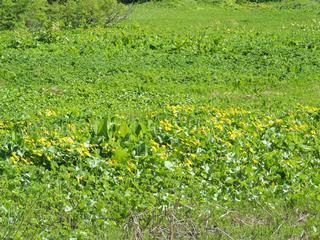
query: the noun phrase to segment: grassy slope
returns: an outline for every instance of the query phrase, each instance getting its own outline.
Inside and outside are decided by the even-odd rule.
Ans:
[[[280,11],[272,5],[261,5],[224,7],[220,7],[200,4],[192,6],[168,7],[160,6],[154,3],[149,3],[147,4],[135,6],[133,14],[129,20],[129,23],[136,23],[154,29],[162,29],[174,31],[182,31],[188,29],[192,29],[200,27],[223,27],[227,26],[234,27],[242,26],[251,29],[256,29],[264,32],[269,31],[281,32],[283,28],[295,23],[309,23],[320,18],[317,10],[304,11],[299,9],[284,9]]]
[[[20,42],[22,47],[6,49],[4,59],[10,55],[11,60],[5,61],[2,73],[1,85],[7,87],[2,90],[5,92],[18,84],[23,83],[20,90],[15,89],[11,95],[24,93],[25,98],[37,99],[38,109],[45,108],[50,101],[63,112],[66,108],[65,99],[59,97],[59,94],[53,94],[48,103],[48,95],[51,89],[74,96],[73,111],[95,108],[89,104],[99,101],[103,106],[106,96],[113,106],[126,105],[126,111],[131,108],[131,104],[126,104],[114,95],[134,91],[137,85],[147,89],[146,95],[152,92],[159,96],[158,102],[183,100],[190,97],[199,102],[209,101],[219,105],[237,105],[249,107],[267,103],[282,103],[282,105],[299,103],[312,104],[319,104],[319,80],[317,75],[314,71],[297,74],[292,73],[286,74],[284,69],[285,79],[281,81],[272,81],[272,76],[277,78],[282,74],[278,72],[275,77],[265,72],[254,72],[254,61],[247,66],[244,62],[237,66],[233,59],[226,59],[221,65],[216,66],[218,60],[211,57],[209,53],[193,57],[190,53],[176,54],[170,54],[161,49],[150,52],[148,48],[144,57],[137,51],[114,53],[114,49],[99,52],[99,46],[104,47],[105,35],[103,31],[93,32],[86,30],[88,38],[80,32],[72,33],[68,32],[58,33],[59,41],[49,45],[38,43],[27,39],[32,37],[23,33],[3,35],[4,45],[16,44]],[[261,8],[257,7],[219,8],[206,5],[196,5],[191,8],[185,7],[175,8],[161,7],[153,3],[135,6],[133,16],[122,25],[128,27],[128,37],[136,30],[136,35],[147,34],[146,38],[150,41],[155,37],[160,41],[170,42],[170,38],[187,40],[196,31],[209,33],[211,39],[216,35],[221,39],[225,39],[227,51],[224,55],[232,54],[237,58],[243,61],[253,59],[260,60],[259,51],[271,48],[270,54],[274,55],[274,67],[263,66],[266,71],[277,68],[275,61],[279,60],[280,68],[283,68],[290,51],[299,51],[299,55],[307,60],[298,57],[290,63],[298,67],[313,59],[318,62],[316,55],[310,50],[296,49],[288,46],[291,37],[296,42],[307,45],[313,40],[315,45],[318,38],[310,33],[308,38],[304,38],[302,30],[295,34],[296,24],[307,26],[312,24],[320,18],[316,11],[310,11],[302,14],[300,10],[277,10],[269,6]],[[249,40],[256,45],[257,52],[251,56],[246,57],[240,52],[251,48]],[[185,77],[196,68],[198,79],[192,75],[192,81],[177,80]],[[83,106],[82,97],[78,95],[78,91],[84,91],[92,100],[87,102]],[[28,40],[31,44],[40,44],[39,48],[35,49],[31,48],[22,49],[24,44],[28,45]],[[207,79],[217,75],[217,81],[213,84],[208,85]],[[78,84],[70,86],[69,81],[73,81],[77,78],[82,84],[83,88]],[[101,92],[91,96],[90,92],[96,88],[98,83]],[[182,64],[188,57],[195,62],[190,65]],[[84,49],[85,53],[79,60],[79,48]],[[141,79],[152,78],[146,86]],[[229,67],[233,68],[234,72],[227,73],[224,69]],[[98,79],[94,79],[95,70],[101,73]],[[259,31],[263,36],[255,39],[254,34]],[[154,62],[154,57],[160,60],[161,68]],[[252,74],[253,83],[248,83],[247,77]],[[76,42],[76,38],[90,44],[86,46],[80,42]],[[240,75],[240,85],[234,86]],[[226,35],[226,28],[234,32]],[[63,55],[62,47],[67,51],[68,55]],[[268,43],[268,38],[279,38]],[[250,72],[246,73],[246,67],[250,67]],[[156,75],[165,80],[158,81]],[[138,25],[142,33],[135,29]],[[67,37],[73,41],[66,41]],[[247,31],[252,33],[246,36]],[[31,101],[26,100],[26,105]],[[206,78],[205,84],[202,78]],[[277,45],[277,41],[282,42]],[[108,56],[107,51],[111,51]],[[112,71],[114,75],[110,77]],[[129,77],[130,81],[125,80]]]
[[[207,5],[196,5],[193,7],[165,8],[153,3],[149,3],[141,6],[137,6],[133,15],[128,22],[130,24],[135,23],[153,31],[165,30],[169,32],[192,31],[199,28],[217,29],[223,29],[227,28],[234,29],[243,28],[248,31],[252,30],[264,33],[271,33],[278,34],[283,36],[288,35],[294,30],[294,25],[307,25],[312,24],[320,19],[318,11],[314,10],[305,12],[300,9],[288,9],[279,11],[274,5],[246,6],[228,7],[224,8]],[[230,86],[219,86],[213,89],[208,89],[206,85],[199,92],[202,97],[205,93],[205,98],[212,98],[212,95],[225,97],[226,95],[231,99],[227,104],[238,104],[247,106],[257,101],[261,103],[266,101],[288,103],[314,104],[318,105],[320,102],[320,92],[319,94],[320,83],[318,77],[311,82],[302,80],[294,83],[290,80],[279,84],[275,87],[270,85],[262,88],[261,92],[257,94],[253,93],[251,87],[241,86],[240,92],[234,89],[230,91]],[[202,87],[198,85],[194,87],[199,89]]]
[[[185,103],[190,101],[196,104],[211,103],[218,107],[242,106],[256,113],[261,111],[269,113],[287,110],[298,104],[320,105],[320,83],[318,75],[319,63],[312,57],[319,56],[318,48],[312,51],[303,47],[289,48],[287,38],[295,36],[294,40],[303,44],[304,35],[300,32],[295,35],[295,27],[291,27],[291,23],[308,24],[320,19],[318,14],[312,11],[302,15],[299,10],[285,10],[281,11],[265,8],[241,7],[237,9],[219,8],[202,5],[189,8],[168,8],[150,4],[137,6],[132,17],[122,24],[129,29],[123,31],[134,36],[146,31],[146,36],[160,36],[160,40],[149,40],[157,44],[163,40],[169,44],[172,37],[185,35],[208,27],[211,38],[216,33],[224,38],[232,46],[226,48],[224,55],[222,48],[217,52],[225,56],[242,56],[242,50],[236,49],[237,43],[244,44],[243,50],[247,50],[251,40],[255,44],[253,36],[258,31],[262,32],[261,43],[269,42],[268,37],[279,36],[278,40],[271,41],[270,47],[275,51],[271,54],[281,65],[290,60],[290,53],[296,50],[300,55],[287,65],[294,66],[303,65],[306,61],[315,62],[313,66],[301,73],[289,72],[283,81],[271,83],[263,70],[254,75],[252,82],[247,81],[246,72],[254,73],[255,62],[247,65],[244,63],[251,57],[239,58],[240,63],[228,58],[224,61],[211,59],[208,51],[195,57],[190,56],[190,51],[170,54],[160,47],[153,52],[144,45],[139,51],[130,50],[124,51],[126,45],[121,45],[120,50],[108,49],[109,32],[88,30],[57,33],[60,39],[51,44],[40,43],[37,48],[26,48],[22,46],[35,43],[31,36],[22,32],[18,34],[14,33],[1,34],[1,39],[6,39],[1,50],[2,57],[0,91],[2,118],[14,121],[31,118],[47,109],[53,109],[60,114],[68,117],[53,121],[54,126],[69,123],[86,122],[88,117],[100,115],[115,111],[136,114],[139,108],[144,115],[145,109],[156,109],[168,103]],[[1,219],[0,237],[5,233],[19,239],[32,238],[44,229],[50,229],[43,235],[54,237],[86,236],[81,231],[90,231],[90,237],[117,239],[119,235],[119,228],[112,232],[109,226],[102,227],[98,224],[88,225],[79,221],[77,229],[72,229],[72,219],[84,219],[86,215],[74,217],[69,213],[60,209],[38,209],[34,202],[48,202],[54,206],[63,204],[64,195],[68,195],[68,172],[73,170],[62,169],[60,173],[43,173],[32,170],[34,180],[21,173],[28,173],[28,167],[10,167],[3,163],[1,170],[6,173],[6,177],[2,178],[3,194],[6,198],[4,209],[9,212],[13,224]],[[315,212],[315,205],[304,198],[292,209],[289,203],[278,198],[269,200],[271,205],[258,201],[247,207],[242,204],[236,204],[226,209],[222,206],[214,204],[210,212],[199,208],[194,212],[180,213],[185,225],[189,228],[194,228],[204,234],[209,232],[203,228],[207,217],[210,226],[215,226],[211,231],[211,239],[284,239],[307,236],[316,239],[319,231],[319,217]],[[218,81],[212,82],[204,80],[208,77],[212,78],[212,69],[217,69]],[[14,184],[22,179],[24,183],[30,181],[32,186],[24,188]],[[282,71],[277,72],[277,66],[272,66],[275,75],[269,76],[278,78]],[[133,222],[132,230],[139,236],[140,228]],[[317,42],[318,37],[311,34],[307,39]],[[163,224],[168,228],[171,220],[169,216]],[[245,32],[253,29],[253,35],[247,38]],[[57,187],[51,191],[46,188],[49,183]],[[23,217],[24,209],[29,209],[28,218]],[[257,61],[261,58],[253,53],[252,58]],[[9,48],[10,44],[18,44],[18,48]],[[43,182],[36,182],[39,174]],[[231,35],[226,29],[236,30]],[[51,211],[55,213],[51,216],[44,215]],[[193,64],[188,64],[188,58],[192,58]],[[54,222],[53,226],[47,226],[46,221],[50,223]],[[199,217],[199,212],[209,216]],[[185,228],[179,225],[182,232],[186,232]],[[244,79],[237,83],[239,75]],[[78,190],[79,194],[89,189]],[[35,229],[28,229],[28,225],[32,225]],[[257,45],[253,45],[253,49],[259,49]],[[281,50],[287,55],[282,57]],[[59,182],[62,175],[66,178]],[[112,34],[118,34],[116,28]],[[196,235],[199,239],[205,236]],[[195,70],[197,74],[190,76]],[[39,191],[43,200],[39,199]],[[38,214],[46,216],[42,219]]]

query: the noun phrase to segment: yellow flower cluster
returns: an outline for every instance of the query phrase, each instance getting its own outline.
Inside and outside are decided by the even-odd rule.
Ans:
[[[57,115],[55,111],[51,110],[45,110],[44,113],[44,115],[48,117],[52,117]]]
[[[302,105],[301,106],[302,110],[304,110],[310,113],[313,113],[320,112],[320,108],[312,106]]]
[[[151,146],[152,152],[162,160],[166,160],[167,159],[169,155],[168,154],[167,147],[165,145],[161,145],[156,142],[152,140],[151,141]]]
[[[164,130],[169,132],[170,131],[174,128],[174,124],[173,126],[166,118],[165,120],[161,120],[160,123],[160,124],[164,129]]]
[[[90,157],[91,155],[90,151],[89,150],[89,146],[86,145],[88,144],[83,143],[81,144],[80,144],[75,148],[77,149],[75,149],[77,153],[81,156],[86,157]]]
[[[240,137],[244,134],[239,130],[231,130],[233,131],[229,131],[228,133],[231,139],[234,139],[238,137]]]
[[[15,152],[13,152],[10,158],[10,159],[12,162],[12,163],[16,164],[21,162],[28,165],[32,164],[32,160],[24,157],[22,157]]]
[[[180,112],[193,112],[195,110],[195,106],[193,105],[168,105],[167,104],[166,109],[170,111],[175,115],[179,113]]]

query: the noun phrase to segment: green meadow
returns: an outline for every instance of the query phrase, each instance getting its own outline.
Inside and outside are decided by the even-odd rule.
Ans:
[[[131,5],[130,16],[116,25],[62,29],[53,27],[43,30],[31,31],[21,27],[0,32],[0,239],[279,239],[320,239],[320,233],[320,169],[320,12],[317,1],[284,2],[253,4],[217,4],[192,1],[162,1]]]

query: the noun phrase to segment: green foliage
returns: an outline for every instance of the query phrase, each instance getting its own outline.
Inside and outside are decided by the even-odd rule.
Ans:
[[[66,26],[71,27],[76,27],[92,25],[100,25],[105,26],[112,22],[111,18],[114,11],[118,11],[116,2],[112,0],[88,0],[90,1],[83,0],[78,1],[69,1],[64,5],[62,9],[64,22]]]
[[[274,114],[256,114],[239,108],[219,109],[209,105],[169,105],[157,111],[135,120],[128,120],[122,116],[110,117],[82,124],[70,122],[66,116],[60,116],[49,110],[42,116],[17,123],[1,122],[2,139],[6,139],[0,150],[2,177],[0,181],[3,201],[1,218],[6,231],[23,233],[28,225],[27,233],[31,235],[36,232],[49,237],[65,237],[91,235],[118,223],[124,223],[137,214],[141,223],[137,227],[142,228],[144,221],[155,221],[154,216],[167,216],[166,210],[172,208],[174,216],[185,209],[184,217],[194,211],[200,211],[202,206],[206,209],[216,204],[222,204],[226,207],[238,202],[253,205],[271,199],[280,199],[285,202],[288,208],[293,208],[306,198],[313,203],[319,203],[319,193],[316,187],[319,183],[319,127],[320,108],[300,106],[295,109]],[[5,225],[14,209],[19,207],[12,203],[11,189],[19,192],[18,201],[28,198],[26,210],[20,210],[13,216],[15,225],[26,222],[21,229],[11,225]],[[45,124],[57,120],[66,124],[63,129]],[[307,231],[308,236],[320,236],[311,229]],[[43,223],[38,228],[37,216],[42,216]],[[312,205],[311,210],[318,211],[317,205]],[[277,206],[278,202],[270,202],[271,206]],[[264,232],[265,237],[272,234]],[[209,217],[211,222],[216,218]],[[47,225],[46,232],[42,229]]]
[[[320,5],[320,1],[316,0],[283,0],[279,6],[277,6],[281,9],[303,9],[307,10],[314,9],[318,10]]]
[[[62,5],[53,2],[51,6],[34,1],[47,15],[34,14],[34,20],[30,25],[35,31],[20,30],[0,32],[0,238],[7,239],[194,239],[270,239],[319,238],[320,112],[319,84],[320,54],[319,42],[320,24],[314,18],[313,12],[290,11],[265,8],[241,7],[236,10],[208,7],[195,9],[154,7],[150,4],[139,6],[132,19],[117,27],[61,30],[56,26],[78,26],[59,22],[59,18],[54,18]]]
[[[1,12],[2,15],[0,25],[2,29],[12,29],[18,24],[24,24],[30,29],[34,30],[50,28],[64,27],[73,28],[90,26],[95,25],[106,26],[116,22],[126,17],[126,13],[125,8],[114,0],[91,0],[87,1],[83,0],[73,0],[58,2],[48,2],[44,0],[29,0],[14,2],[16,1],[7,0],[0,2]]]
[[[28,4],[29,1],[27,0],[16,1],[12,0],[1,0],[0,3],[0,30],[7,29],[13,29],[22,19],[23,14],[25,14]]]

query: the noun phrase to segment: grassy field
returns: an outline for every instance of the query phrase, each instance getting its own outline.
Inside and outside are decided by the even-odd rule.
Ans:
[[[29,32],[24,30],[0,31],[0,239],[320,239],[319,193],[320,171],[320,17],[318,8],[284,9],[278,4],[219,6],[192,3],[176,6],[160,3],[147,3],[134,6],[132,16],[120,24],[106,29],[98,28]]]
[[[279,10],[279,5],[266,4],[228,7],[222,7],[206,4],[194,4],[196,5],[185,4],[179,7],[168,7],[168,5],[163,6],[158,3],[147,3],[142,7],[137,5],[134,9],[134,14],[126,24],[137,24],[142,25],[146,28],[154,30],[156,29],[176,32],[202,28],[208,28],[245,27],[251,29],[260,30],[264,32],[282,32],[283,27],[287,27],[293,24],[311,24],[314,20],[319,19],[319,10],[304,9],[304,10],[291,8]]]

